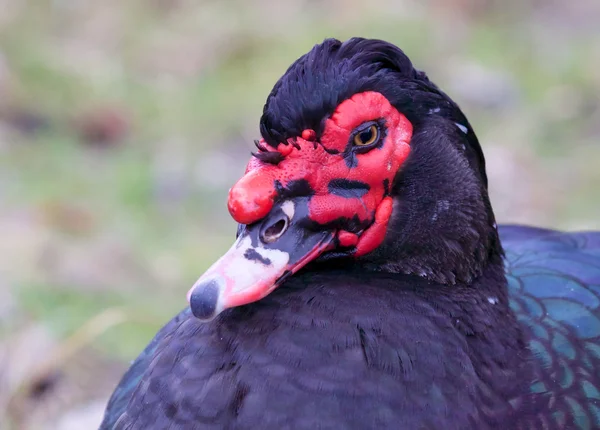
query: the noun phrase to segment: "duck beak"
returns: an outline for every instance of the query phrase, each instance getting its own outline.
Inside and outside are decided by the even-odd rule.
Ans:
[[[300,198],[286,201],[274,205],[267,216],[254,224],[243,226],[236,241],[230,249],[202,275],[189,291],[187,296],[193,315],[202,320],[211,320],[224,310],[257,301],[268,295],[286,279],[332,246],[336,231],[319,229],[308,217],[308,198]]]

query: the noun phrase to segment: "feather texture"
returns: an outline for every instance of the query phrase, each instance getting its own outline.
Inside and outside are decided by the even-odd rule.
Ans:
[[[517,429],[591,429],[600,427],[600,233],[566,233],[512,226],[499,228],[505,250],[509,298],[502,282],[487,276],[473,285],[442,287],[407,276],[383,274],[364,276],[349,273],[297,274],[284,287],[256,304],[234,309],[217,324],[201,324],[186,310],[166,325],[128,370],[111,399],[101,429],[190,428],[396,428],[400,421],[404,428],[484,429],[502,425]],[[529,361],[525,346],[519,348],[519,330],[523,331],[532,353]],[[508,310],[509,303],[518,321],[517,325]]]
[[[506,267],[511,307],[529,338],[529,345],[535,359],[536,378],[531,387],[533,392],[547,397],[551,414],[545,418],[558,428],[576,428],[583,429],[600,428],[600,232],[562,233],[549,230],[510,226],[500,228],[506,255]]]

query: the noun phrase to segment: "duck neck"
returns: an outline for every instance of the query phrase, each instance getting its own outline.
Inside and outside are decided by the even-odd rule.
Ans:
[[[477,144],[475,134],[464,135],[452,122],[439,118],[431,119],[416,131],[411,142],[411,155],[395,179],[391,194],[394,199],[394,208],[384,241],[380,247],[359,262],[374,270],[412,274],[443,284],[465,283],[470,284],[489,267],[502,269],[503,252],[486,186],[484,160],[473,156],[465,149]]]

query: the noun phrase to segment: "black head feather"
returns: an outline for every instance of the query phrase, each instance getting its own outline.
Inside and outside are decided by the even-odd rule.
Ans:
[[[293,63],[275,85],[267,99],[260,122],[261,135],[269,145],[275,147],[280,143],[299,136],[304,129],[316,130],[318,140],[323,130],[324,122],[341,102],[360,92],[367,91],[379,91],[418,128],[422,121],[432,115],[440,116],[467,128],[465,150],[470,166],[477,170],[483,183],[487,188],[487,179],[483,154],[476,137],[467,119],[458,106],[430,80],[425,73],[416,69],[403,51],[394,45],[381,40],[353,38],[345,42],[334,39],[327,39]]]
[[[321,137],[325,122],[341,102],[360,92],[375,91],[383,94],[398,111],[405,115],[414,127],[411,155],[396,177],[390,194],[401,203],[389,225],[385,243],[363,259],[376,269],[418,274],[442,283],[469,282],[493,259],[498,264],[502,251],[495,225],[495,220],[487,192],[487,179],[483,153],[473,129],[457,104],[434,84],[425,73],[416,69],[401,49],[385,41],[354,38],[342,43],[334,39],[327,39],[295,62],[276,84],[266,102],[260,124],[261,134],[267,144],[273,147],[292,140],[305,129],[315,130],[317,139]],[[445,211],[436,205],[451,204],[451,210]]]
[[[270,151],[265,147],[257,140],[255,140],[254,143],[258,150],[258,152],[251,154],[262,162],[276,165],[281,162],[284,158],[280,152],[276,151]]]

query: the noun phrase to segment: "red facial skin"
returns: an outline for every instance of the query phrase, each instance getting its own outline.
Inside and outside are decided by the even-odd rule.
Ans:
[[[277,196],[275,181],[279,181],[284,188],[293,180],[307,180],[314,192],[309,202],[309,218],[320,224],[326,224],[341,219],[350,219],[356,216],[369,227],[362,232],[354,233],[342,230],[337,233],[339,244],[344,247],[356,246],[355,256],[367,254],[379,246],[384,239],[392,210],[392,198],[386,195],[386,185],[391,189],[394,177],[409,154],[413,127],[406,117],[397,111],[382,94],[375,92],[359,93],[340,103],[330,118],[326,120],[324,131],[319,142],[315,142],[316,136],[313,130],[305,130],[295,140],[296,145],[280,143],[277,149],[285,158],[276,165],[265,163],[256,158],[251,159],[244,175],[230,191],[228,205],[232,217],[239,223],[250,224],[263,218],[269,213]],[[382,145],[363,153],[355,153],[356,163],[349,163],[343,158],[348,156],[347,148],[353,131],[362,124],[371,121],[383,121],[386,130]],[[361,182],[368,185],[368,190],[359,196],[342,196],[330,193],[330,181],[338,179]]]

